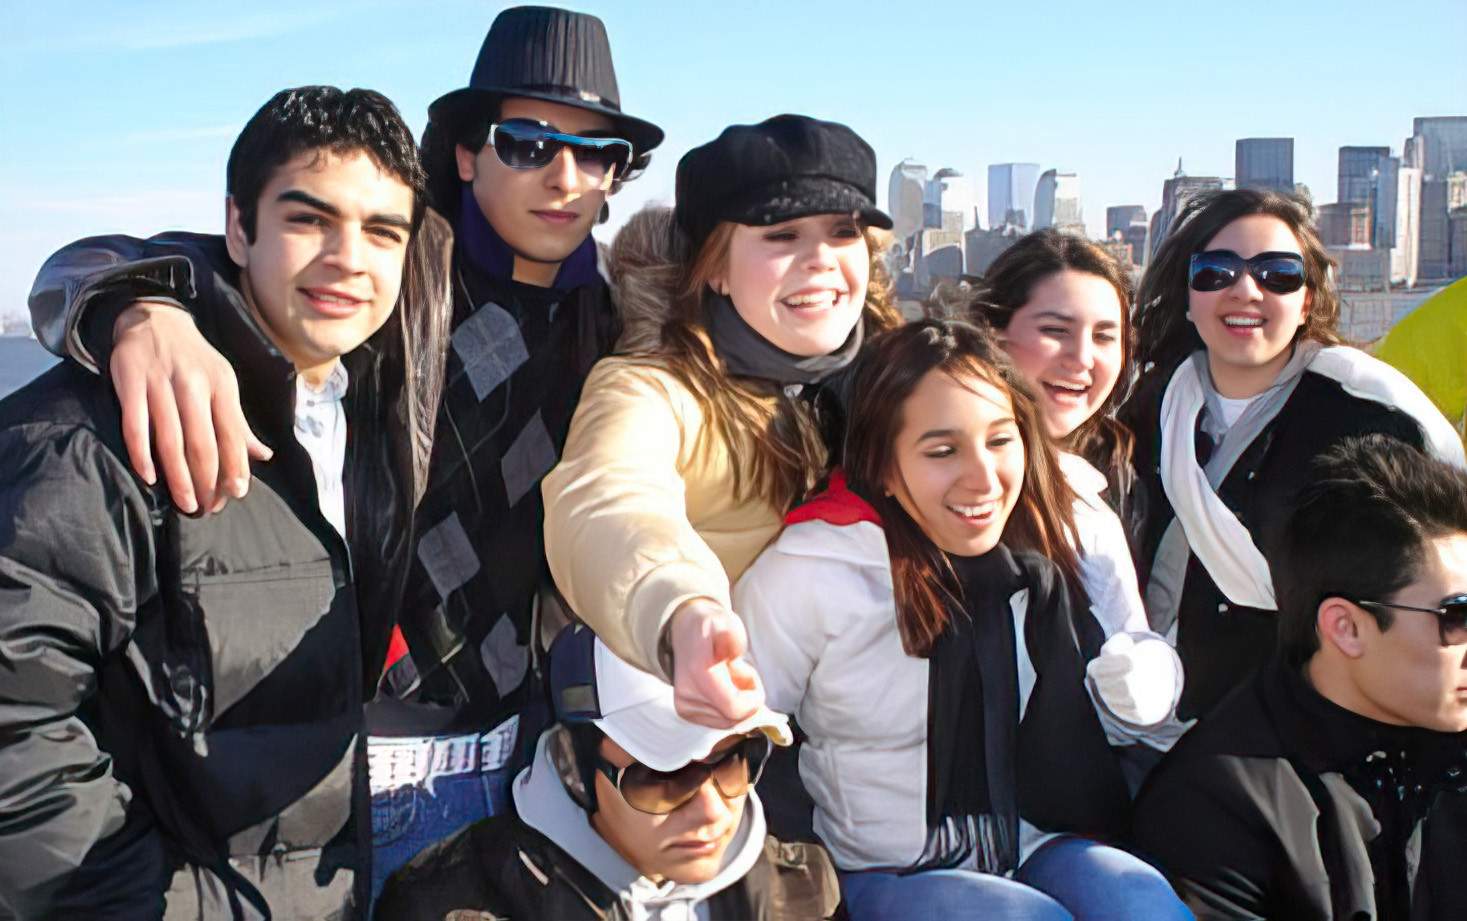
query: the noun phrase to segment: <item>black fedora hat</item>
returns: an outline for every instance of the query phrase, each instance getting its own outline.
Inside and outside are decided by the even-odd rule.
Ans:
[[[485,118],[486,111],[505,97],[537,99],[567,105],[607,115],[639,154],[652,150],[662,142],[665,133],[652,123],[628,115],[621,111],[618,87],[604,23],[595,16],[552,7],[521,6],[505,10],[495,18],[481,48],[467,87],[448,93],[429,106],[430,121],[451,132],[473,118]]]

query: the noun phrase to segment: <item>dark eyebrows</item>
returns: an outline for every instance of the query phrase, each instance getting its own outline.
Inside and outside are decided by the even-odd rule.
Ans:
[[[931,439],[955,437],[959,434],[957,429],[936,429],[927,431],[916,439],[917,444]],[[1004,417],[991,421],[988,425],[989,430],[1008,425],[1017,425],[1014,417]]]
[[[288,189],[278,196],[277,201],[298,203],[336,218],[341,218],[341,211],[337,207],[306,192],[296,189]],[[411,222],[407,217],[396,214],[384,213],[369,215],[362,223],[372,225],[392,227],[406,231],[411,231]]]

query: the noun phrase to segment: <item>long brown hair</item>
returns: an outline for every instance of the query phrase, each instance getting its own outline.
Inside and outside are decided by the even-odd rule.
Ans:
[[[688,242],[667,213],[665,231],[676,236],[678,278],[675,285],[672,309],[662,327],[655,359],[689,388],[708,422],[700,445],[706,450],[709,433],[723,441],[735,459],[733,492],[740,500],[760,496],[782,512],[803,497],[826,469],[827,448],[807,403],[788,396],[778,385],[729,375],[723,361],[718,357],[705,325],[703,302],[710,280],[724,271],[735,223],[718,224],[696,254],[690,254]],[[891,301],[891,288],[880,256],[890,242],[883,232],[868,227],[863,231],[870,254],[870,275],[862,316],[867,336],[896,326],[901,320]]]
[[[945,628],[949,617],[945,597],[960,594],[950,562],[894,497],[886,495],[885,485],[896,471],[896,442],[904,423],[905,403],[928,373],[940,372],[956,379],[972,377],[990,384],[1009,395],[1025,453],[1024,479],[1017,503],[1003,530],[1003,540],[1010,548],[1034,551],[1055,561],[1071,586],[1078,585],[1079,563],[1074,547],[1073,496],[1048,440],[1037,405],[1020,375],[991,334],[961,321],[926,319],[883,334],[870,343],[857,372],[845,449],[845,468],[852,488],[870,500],[882,518],[890,557],[898,627],[906,653],[925,657]]]
[[[1067,270],[1094,275],[1109,283],[1120,300],[1120,328],[1121,364],[1115,385],[1097,410],[1066,438],[1063,445],[1106,473],[1109,479],[1128,493],[1133,439],[1131,431],[1115,419],[1115,409],[1123,400],[1132,375],[1135,340],[1131,311],[1134,289],[1129,269],[1121,265],[1107,250],[1083,238],[1051,229],[1039,230],[1020,239],[993,262],[976,293],[971,308],[975,315],[1000,332],[1007,329],[1015,313],[1028,303],[1035,286],[1052,275]]]
[[[1298,240],[1305,264],[1309,311],[1296,337],[1334,346],[1343,342],[1337,331],[1341,304],[1330,272],[1334,264],[1319,238],[1309,202],[1298,196],[1253,189],[1236,189],[1199,194],[1187,202],[1142,277],[1136,305],[1137,357],[1140,373],[1134,396],[1121,414],[1132,426],[1156,424],[1136,416],[1147,413],[1183,359],[1205,346],[1194,325],[1186,319],[1189,301],[1189,267],[1191,256],[1203,251],[1208,242],[1233,221],[1249,215],[1267,215],[1281,220]]]

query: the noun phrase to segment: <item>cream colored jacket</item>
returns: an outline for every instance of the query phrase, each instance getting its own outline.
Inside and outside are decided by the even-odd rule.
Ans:
[[[586,381],[560,462],[543,481],[546,555],[553,578],[572,608],[617,655],[655,674],[663,674],[655,654],[660,631],[680,603],[706,597],[731,609],[730,586],[780,530],[781,512],[765,501],[739,501],[733,496],[734,464],[728,445],[714,434],[701,438],[705,420],[691,392],[652,359],[610,356],[597,364]],[[661,209],[639,212],[618,235],[608,268],[626,330],[617,350],[645,352],[655,348],[670,299],[665,281],[673,276],[665,244],[669,211]]]

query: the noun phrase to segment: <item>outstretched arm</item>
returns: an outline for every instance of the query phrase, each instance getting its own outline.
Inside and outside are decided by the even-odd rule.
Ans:
[[[560,464],[544,480],[546,554],[555,582],[574,610],[614,652],[631,663],[671,681],[682,716],[717,728],[732,725],[753,713],[764,699],[754,671],[742,657],[747,643],[742,623],[730,612],[729,581],[721,562],[688,520],[679,458],[694,456],[698,413],[691,396],[662,372],[614,359],[599,363],[586,382]]]
[[[249,458],[268,460],[273,453],[249,428],[241,408],[233,367],[199,334],[187,309],[197,306],[196,273],[211,271],[204,254],[179,237],[165,236],[146,241],[124,236],[92,237],[75,242],[51,255],[38,274],[29,299],[33,323],[45,347],[94,371],[107,368],[122,408],[123,430],[132,467],[149,484],[156,482],[155,453],[176,506],[185,512],[216,511],[231,497],[243,497],[249,485]]]

